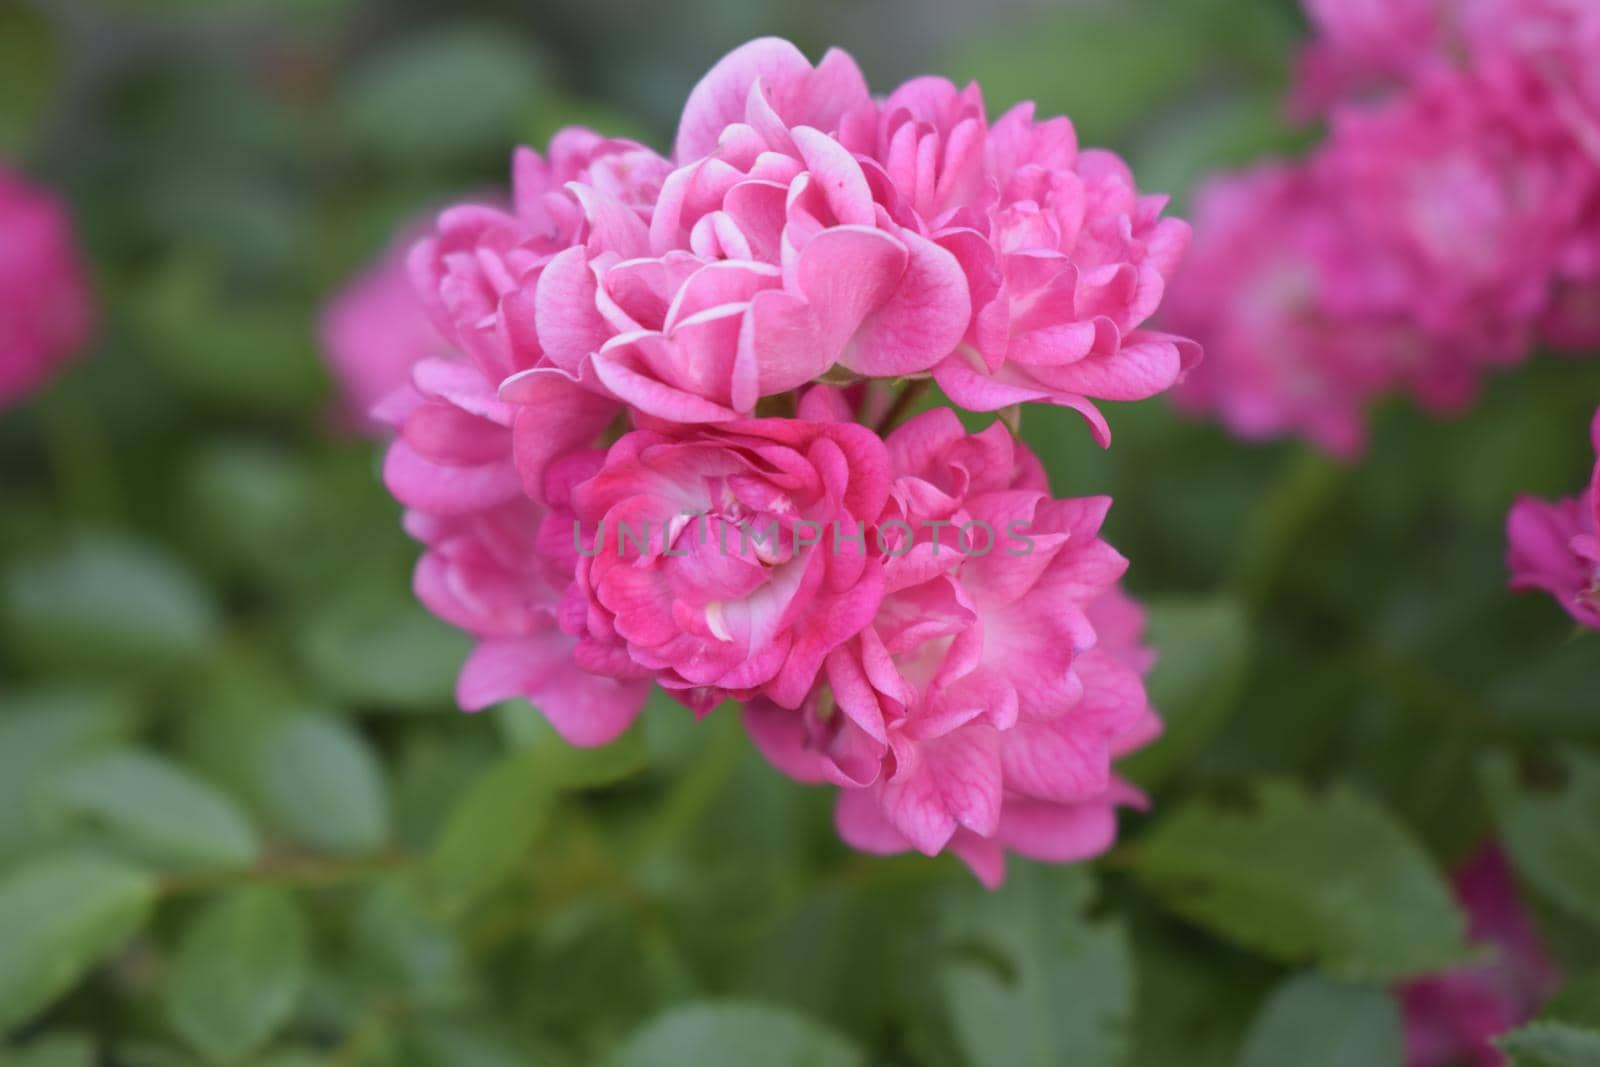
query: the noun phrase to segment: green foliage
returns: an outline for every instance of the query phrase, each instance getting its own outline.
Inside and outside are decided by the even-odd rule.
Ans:
[[[1236,709],[1252,646],[1248,618],[1238,606],[1224,599],[1203,600],[1159,600],[1149,603],[1149,642],[1162,652],[1148,683],[1149,697],[1164,719],[1165,728],[1162,743],[1135,754],[1123,765],[1126,772],[1142,785],[1153,786],[1190,761],[1224,725],[1228,715]]]
[[[108,835],[154,861],[187,866],[239,867],[252,863],[262,847],[254,828],[230,799],[180,767],[157,756],[132,749],[120,749],[76,760],[52,773],[35,802],[56,817],[82,820],[100,826]]]
[[[1564,762],[1567,778],[1565,786],[1554,790],[1519,786],[1511,765],[1502,757],[1489,757],[1483,769],[1485,784],[1502,836],[1520,873],[1551,898],[1592,922],[1600,923],[1600,761],[1574,751]]]
[[[156,895],[156,880],[139,869],[97,856],[70,855],[38,857],[14,868],[0,881],[0,943],[6,950],[0,957],[0,1033],[24,1022],[78,982],[92,968],[125,944],[148,920]]]
[[[59,667],[63,672],[150,669],[194,659],[204,653],[216,635],[216,610],[206,589],[178,563],[160,551],[124,538],[82,537],[38,556],[15,561],[0,577],[0,616],[18,653],[40,663]]]
[[[1275,1067],[1291,1063],[1299,1067],[1401,1067],[1403,1050],[1400,1014],[1394,997],[1383,989],[1337,984],[1315,975],[1301,975],[1286,982],[1269,997],[1246,1040],[1239,1067]]]
[[[1443,881],[1405,830],[1383,809],[1347,789],[1316,798],[1293,786],[1275,782],[1256,788],[1250,808],[1238,810],[1197,802],[1173,813],[1138,844],[1133,869],[1175,911],[1239,943],[1287,962],[1312,961],[1332,978],[1387,981],[1445,968],[1466,958],[1465,924]]]
[[[388,803],[381,764],[363,737],[342,721],[313,713],[287,717],[271,728],[261,748],[257,784],[264,804],[275,821],[298,840],[333,853],[366,853],[383,846],[389,835]]]
[[[1120,923],[1089,923],[1082,915],[1092,886],[1080,871],[1019,866],[997,894],[966,893],[946,935],[961,952],[941,968],[940,983],[964,1051],[974,1067],[1040,1067],[1067,1062],[1090,1067],[1123,1063],[1128,1045],[1134,981],[1130,947]]]
[[[1557,1022],[1537,1022],[1516,1030],[1498,1039],[1496,1043],[1511,1059],[1513,1067],[1595,1067],[1600,1064],[1600,1030]]]
[[[780,1067],[864,1067],[865,1057],[846,1041],[819,1023],[783,1010],[754,1003],[687,1003],[640,1028],[607,1062],[608,1067],[694,1067],[706,1063],[736,1064],[759,1063]]]
[[[418,551],[382,483],[380,446],[355,430],[318,355],[318,315],[329,293],[419,217],[460,198],[505,200],[509,152],[576,122],[666,146],[681,98],[719,51],[762,32],[853,50],[879,91],[920,71],[980,77],[992,114],[1025,97],[1128,155],[1142,184],[1186,201],[1205,172],[1317,136],[1280,120],[1281,87],[1300,24],[1288,0],[1086,0],[1068,5],[944,5],[905,24],[906,6],[707,1],[648,8],[482,0],[463,19],[437,5],[313,0],[0,0],[0,153],[69,200],[103,305],[98,342],[45,393],[0,412],[0,1067],[575,1067],[592,1064],[1172,1067],[1380,1066],[1397,1060],[1394,982],[1475,955],[1441,876],[1491,837],[1502,838],[1568,986],[1504,1046],[1520,1065],[1586,1063],[1600,1005],[1600,655],[1548,598],[1505,590],[1503,515],[1516,493],[1572,494],[1590,475],[1584,429],[1600,394],[1600,361],[1539,360],[1493,381],[1472,413],[1440,423],[1402,406],[1380,414],[1369,458],[1344,466],[1294,446],[1247,447],[1156,402],[1106,406],[1116,444],[1097,449],[1074,411],[1030,407],[1021,426],[1060,495],[1112,495],[1106,536],[1130,561],[1128,588],[1147,608],[1163,737],[1118,767],[1150,800],[1125,812],[1110,856],[1060,869],[1013,860],[1003,888],[983,891],[954,858],[862,856],[838,842],[831,790],[795,785],[754,753],[731,706],[700,718],[658,692],[635,728],[602,749],[573,749],[526,703],[461,716],[452,689],[469,641],[419,607],[409,586]]]
[[[340,103],[343,120],[356,142],[395,166],[438,166],[482,156],[499,157],[517,136],[520,117],[531,107],[539,92],[538,64],[530,50],[517,39],[490,27],[465,24],[442,30],[434,29],[391,46],[360,65],[345,86]]]
[[[263,1045],[290,1017],[305,980],[308,934],[295,897],[274,887],[250,887],[231,891],[208,904],[187,926],[180,939],[166,987],[166,1000],[174,1028],[198,1051],[212,1061],[236,1061]]]

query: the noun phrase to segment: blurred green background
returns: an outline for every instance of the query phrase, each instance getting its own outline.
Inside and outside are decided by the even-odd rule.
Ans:
[[[593,753],[565,749],[526,705],[463,717],[450,696],[466,641],[414,604],[408,576],[417,554],[376,474],[379,446],[341,431],[313,332],[319,305],[405,223],[456,194],[504,186],[510,150],[578,121],[664,147],[692,82],[730,47],[764,32],[853,51],[879,91],[922,71],[982,80],[992,114],[1025,97],[1130,157],[1144,187],[1184,195],[1205,171],[1306,143],[1278,114],[1299,17],[1290,0],[1008,0],[1004,3],[538,0],[454,4],[341,0],[0,0],[0,153],[69,197],[105,311],[95,350],[34,401],[0,416],[0,1028],[12,1067],[287,1065],[746,1064],[1138,1067],[1399,1064],[1394,981],[1462,957],[1460,920],[1445,903],[1443,873],[1501,826],[1568,975],[1582,989],[1600,956],[1600,659],[1549,599],[1506,592],[1501,523],[1515,493],[1572,494],[1589,474],[1585,428],[1600,393],[1600,364],[1544,359],[1493,384],[1475,415],[1445,424],[1385,409],[1368,460],[1347,469],[1293,446],[1246,447],[1153,403],[1111,410],[1116,446],[1102,454],[1071,413],[1030,409],[1023,426],[1061,494],[1114,494],[1108,537],[1133,561],[1129,586],[1151,605],[1164,740],[1131,763],[1155,801],[1108,858],[1065,871],[1017,863],[1004,890],[986,895],[952,859],[859,857],[835,840],[827,792],[800,788],[765,767],[726,710],[702,721],[661,700],[620,743]]]

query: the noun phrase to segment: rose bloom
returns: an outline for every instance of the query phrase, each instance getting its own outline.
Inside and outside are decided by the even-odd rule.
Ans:
[[[607,453],[550,467],[546,497],[571,509],[554,520],[580,545],[577,578],[564,607],[563,624],[579,637],[577,661],[590,672],[622,678],[652,678],[688,705],[703,712],[728,697],[762,693],[781,706],[795,707],[806,697],[827,654],[861,630],[876,612],[883,590],[882,569],[865,527],[884,507],[887,468],[883,442],[866,426],[818,418],[814,405],[804,404],[799,419],[744,419],[717,426],[686,427],[665,423],[625,434]]]
[[[1455,875],[1455,895],[1468,913],[1470,940],[1494,950],[1492,962],[1413,980],[1400,988],[1404,1027],[1406,1067],[1503,1067],[1508,1062],[1491,1040],[1529,1021],[1559,985],[1559,976],[1519,898],[1509,865],[1498,846],[1486,846]]]
[[[1143,328],[1187,240],[1186,226],[1160,216],[1165,200],[1139,194],[1125,165],[1109,152],[1080,152],[1067,119],[1034,122],[1031,106],[1016,107],[991,128],[976,86],[961,90],[940,79],[920,77],[875,103],[855,62],[832,50],[814,67],[789,42],[764,38],[737,49],[709,72],[688,98],[675,147],[676,169],[665,181],[649,227],[649,255],[637,258],[564,256],[549,269],[565,278],[568,338],[581,339],[597,377],[613,394],[647,414],[676,421],[722,421],[751,414],[758,399],[801,386],[829,373],[877,378],[933,374],[957,403],[988,410],[1036,398],[1083,410],[1103,441],[1107,429],[1090,399],[1139,399],[1168,388],[1199,355],[1193,345]]]
[[[0,406],[9,405],[37,389],[64,361],[78,353],[88,341],[94,325],[94,312],[86,276],[65,207],[54,195],[31,184],[0,163]]]
[[[1538,589],[1551,594],[1578,623],[1600,630],[1600,461],[1588,486],[1580,496],[1550,502],[1528,496],[1518,499],[1507,518],[1508,564],[1513,590]],[[1600,411],[1596,412],[1590,436],[1596,450],[1600,454]]]
[[[1365,446],[1367,406],[1423,359],[1428,343],[1404,323],[1389,317],[1340,315],[1332,308],[1330,294],[1347,272],[1363,270],[1361,250],[1350,242],[1339,199],[1307,167],[1271,161],[1239,174],[1215,178],[1200,190],[1196,203],[1196,239],[1168,298],[1163,321],[1205,345],[1208,358],[1182,384],[1175,399],[1185,410],[1215,412],[1233,432],[1249,440],[1299,434],[1336,455],[1353,456]]]
[[[798,780],[842,787],[836,822],[845,841],[868,852],[953,850],[991,887],[1003,879],[1006,850],[1053,862],[1080,859],[1103,851],[1115,837],[1115,806],[1143,803],[1137,791],[1111,774],[1110,763],[1160,731],[1140,681],[1152,658],[1142,643],[1143,613],[1116,588],[1126,562],[1096,535],[1109,500],[1051,500],[1039,462],[999,424],[968,436],[951,410],[939,409],[915,418],[890,436],[887,445],[894,476],[879,531],[893,531],[884,560],[885,595],[867,627],[828,655],[824,680],[797,710],[763,698],[751,701],[744,712],[752,737],[772,763]]]
[[[1093,399],[1140,400],[1170,388],[1200,356],[1193,342],[1146,328],[1187,245],[1190,230],[1181,220],[1160,217],[1167,198],[1140,194],[1125,162],[1109,151],[1079,149],[1074,128],[1065,116],[1037,121],[1031,102],[1012,107],[991,126],[977,85],[960,89],[942,78],[923,77],[907,83],[882,102],[873,125],[845,124],[844,141],[862,159],[875,186],[893,190],[880,196],[891,215],[929,233],[959,261],[971,293],[973,316],[962,345],[933,369],[940,386],[959,406],[990,411],[1026,401],[1046,401],[1080,410],[1103,445],[1110,432]]]
[[[842,122],[875,109],[860,72],[848,55],[832,50],[815,68],[789,42],[763,38],[736,49],[706,74],[687,100],[676,142],[677,168],[666,178],[649,225],[647,248],[634,259],[571,262],[570,332],[595,347],[594,372],[612,393],[641,412],[675,421],[724,421],[749,415],[760,398],[793,390],[837,366],[864,377],[889,377],[924,372],[956,346],[971,316],[966,282],[954,257],[923,234],[916,220],[890,217],[861,162],[835,138]]]
[[[451,351],[432,322],[414,286],[406,262],[412,238],[408,235],[343,287],[325,308],[319,323],[320,347],[341,394],[342,416],[350,425],[371,432],[383,426],[372,414],[378,403],[410,381],[412,368],[424,358],[450,355]]]

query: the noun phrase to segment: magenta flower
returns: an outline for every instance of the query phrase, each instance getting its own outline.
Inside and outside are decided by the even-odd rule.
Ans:
[[[351,281],[325,307],[319,325],[320,348],[339,388],[343,418],[351,425],[372,432],[383,424],[372,414],[381,401],[410,382],[413,366],[430,357],[449,357],[451,349],[436,330],[413,284],[407,265],[409,235]]]
[[[1208,359],[1180,386],[1177,402],[1189,410],[1215,412],[1234,433],[1251,440],[1299,433],[1335,455],[1352,456],[1365,446],[1367,405],[1419,363],[1428,350],[1426,341],[1393,317],[1340,315],[1331,295],[1342,283],[1342,273],[1362,270],[1362,250],[1351,242],[1338,200],[1308,169],[1271,161],[1246,172],[1213,179],[1198,193],[1196,239],[1166,307],[1165,322],[1205,345]]]
[[[1572,617],[1585,626],[1600,629],[1600,461],[1589,485],[1580,496],[1549,502],[1531,497],[1519,498],[1507,518],[1508,560],[1512,589],[1539,589],[1551,594]],[[1596,451],[1600,454],[1600,411],[1596,412],[1590,433]]]
[[[550,480],[573,479],[569,486],[547,490],[552,500],[564,495],[571,506],[567,537],[576,537],[573,521],[581,526],[577,578],[564,615],[567,627],[579,635],[578,663],[594,673],[623,678],[652,678],[689,705],[704,712],[729,696],[747,697],[759,692],[782,707],[797,707],[809,692],[826,656],[868,624],[883,597],[883,572],[866,525],[884,508],[887,466],[882,440],[859,424],[801,419],[744,420],[714,427],[686,428],[670,425],[627,433],[604,456],[551,469]]]
[[[1447,24],[1442,8],[1461,0],[1302,0],[1302,6],[1313,27],[1314,37],[1297,56],[1295,85],[1290,108],[1301,117],[1319,113],[1339,100],[1392,89],[1443,60]]]
[[[52,194],[29,183],[21,176],[0,164],[0,276],[0,406],[9,405],[37,389],[64,361],[77,354],[90,338],[95,315],[86,274],[64,205]]]
[[[1504,1067],[1507,1061],[1491,1040],[1528,1021],[1559,985],[1559,973],[1545,951],[1530,917],[1523,908],[1508,864],[1498,846],[1486,846],[1455,875],[1456,896],[1468,913],[1470,939],[1494,950],[1495,957],[1490,963],[1417,979],[1401,987],[1406,1067]]]
[[[1003,879],[1005,850],[1061,862],[1095,855],[1115,838],[1114,806],[1142,802],[1137,792],[1110,774],[1111,760],[1151,739],[1160,729],[1140,680],[1151,659],[1140,643],[1143,613],[1116,588],[1126,561],[1096,536],[1109,500],[1051,500],[1038,461],[999,424],[969,437],[951,412],[943,408],[915,418],[886,441],[894,476],[878,529],[885,539],[884,596],[870,624],[828,656],[825,680],[797,711],[760,698],[747,705],[745,719],[756,743],[775,765],[798,780],[842,786],[837,823],[846,842],[870,852],[955,850],[989,886]]]
[[[1458,376],[1450,373],[1450,364],[1502,365],[1527,358],[1539,319],[1546,313],[1561,257],[1595,186],[1595,165],[1573,149],[1562,132],[1543,130],[1523,117],[1539,104],[1476,75],[1442,71],[1419,82],[1408,95],[1376,110],[1343,109],[1335,115],[1332,136],[1313,164],[1342,197],[1354,234],[1373,257],[1356,291],[1342,294],[1357,310],[1408,316],[1438,345],[1438,374],[1418,382],[1424,400],[1451,407],[1467,398],[1450,393]]]

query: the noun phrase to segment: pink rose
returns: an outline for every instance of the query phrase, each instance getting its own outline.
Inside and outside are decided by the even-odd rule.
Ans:
[[[649,255],[582,263],[574,254],[558,264],[570,277],[571,336],[585,338],[597,377],[611,393],[643,413],[680,422],[725,421],[749,415],[760,398],[796,389],[838,366],[865,377],[890,377],[924,372],[954,349],[967,327],[971,305],[959,264],[912,221],[890,217],[867,170],[836,138],[840,123],[873,110],[860,72],[845,54],[831,51],[815,69],[788,42],[764,38],[737,49],[708,73],[690,96],[680,125],[676,170],[666,178],[649,224]]]
[[[956,112],[960,121],[943,120],[949,131],[940,179],[936,236],[960,260],[973,294],[974,316],[965,344],[934,368],[937,381],[955,403],[974,410],[994,410],[1017,403],[1043,401],[1075,408],[1088,420],[1101,444],[1109,443],[1109,430],[1093,399],[1126,401],[1148,398],[1173,386],[1201,355],[1193,341],[1146,329],[1187,246],[1190,230],[1182,221],[1161,217],[1167,198],[1139,194],[1127,165],[1111,152],[1078,149],[1075,133],[1065,117],[1036,123],[1031,103],[1010,109],[979,139],[982,105],[973,88],[962,94],[938,79],[919,79],[888,99],[881,147],[904,195],[917,196],[930,178],[895,158],[906,129],[919,129],[921,146],[940,140],[938,114]],[[958,207],[951,206],[956,192],[975,188],[979,192]]]
[[[1139,643],[1143,616],[1115,587],[1126,562],[1096,535],[1108,500],[1050,500],[1039,463],[998,423],[978,435],[967,435],[951,411],[939,409],[913,419],[887,440],[894,478],[878,529],[885,539],[885,593],[871,624],[827,658],[826,680],[797,711],[759,698],[746,707],[746,721],[758,745],[776,766],[800,780],[841,785],[838,823],[845,841],[871,852],[955,850],[988,885],[1003,879],[1005,849],[1056,861],[1083,858],[1105,849],[1115,835],[1114,807],[1142,799],[1109,771],[1112,759],[1149,740],[1160,729],[1141,684],[1150,659]]]
[[[1551,594],[1572,617],[1585,626],[1600,629],[1600,461],[1589,485],[1581,496],[1549,502],[1531,497],[1519,498],[1507,518],[1508,560],[1512,589],[1539,589]],[[1600,454],[1600,410],[1590,427],[1594,448]]]
[[[746,420],[695,428],[664,424],[624,435],[604,456],[550,470],[548,498],[569,500],[570,514],[556,517],[583,553],[563,621],[579,637],[578,662],[588,670],[621,678],[651,678],[696,709],[706,710],[728,696],[762,693],[781,706],[795,707],[805,698],[827,654],[858,632],[877,611],[884,580],[868,525],[884,508],[886,462],[882,440],[859,424],[801,419]]]
[[[60,365],[86,345],[94,325],[94,312],[86,275],[64,206],[54,195],[26,182],[22,176],[0,165],[0,315],[0,406],[11,404],[38,388]]]

